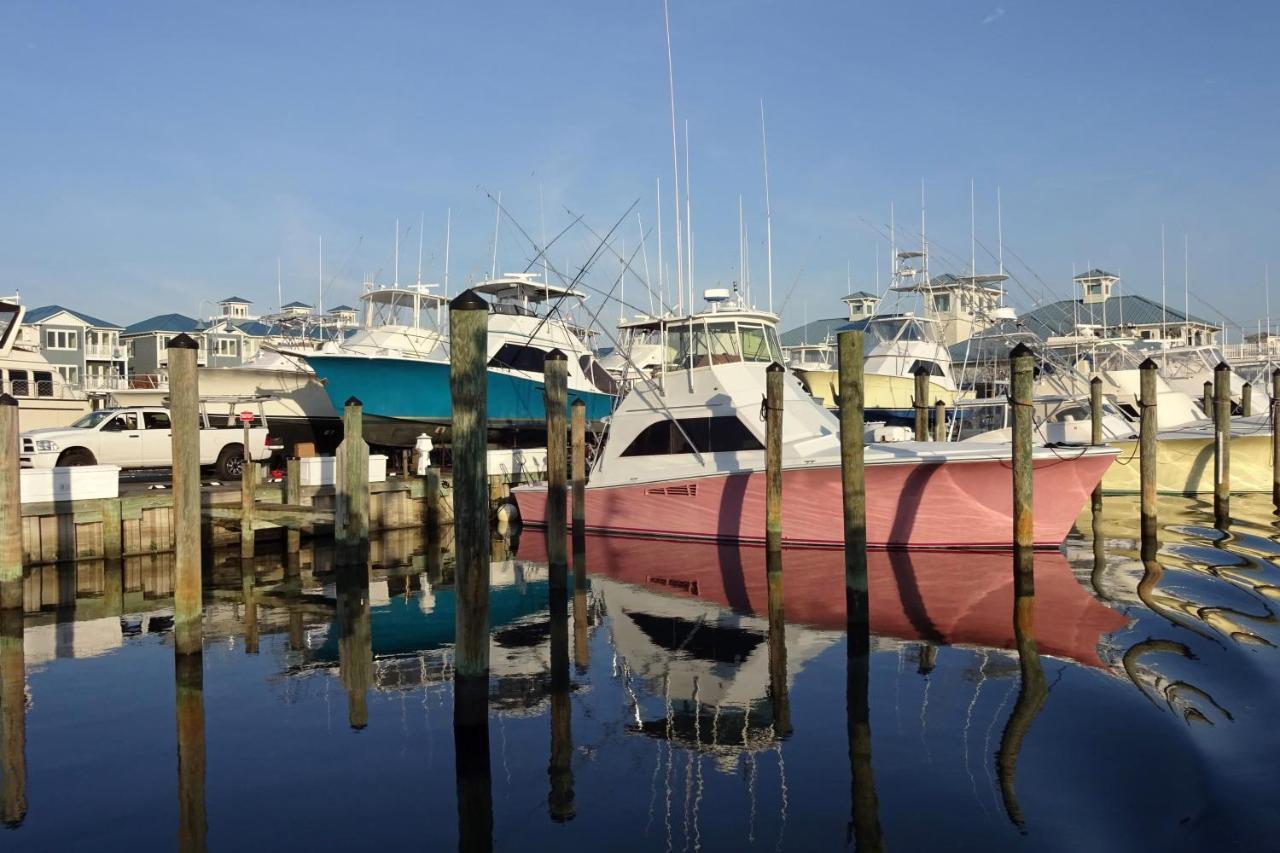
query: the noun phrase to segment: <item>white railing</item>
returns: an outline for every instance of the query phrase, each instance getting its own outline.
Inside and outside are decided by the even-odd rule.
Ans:
[[[47,399],[61,399],[80,400],[84,399],[84,392],[80,386],[66,383],[57,378],[53,380],[14,380],[0,381],[0,393],[9,394],[20,400],[36,398]]]
[[[120,346],[88,345],[85,348],[86,358],[94,359],[115,360],[125,360],[126,356],[125,348]]]
[[[1228,363],[1246,361],[1265,361],[1280,356],[1280,340],[1269,342],[1250,342],[1224,345],[1220,347],[1223,357]]]
[[[119,390],[131,388],[128,377],[114,375],[105,375],[85,374],[83,383],[86,391]]]

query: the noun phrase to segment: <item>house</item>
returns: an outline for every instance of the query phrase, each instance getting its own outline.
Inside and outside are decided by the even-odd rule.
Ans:
[[[249,314],[249,309],[252,304],[250,300],[235,296],[218,301],[218,306],[222,309],[222,313],[218,318],[236,321],[254,320],[258,317]]]
[[[205,337],[200,333],[202,324],[194,318],[179,314],[163,314],[143,320],[126,327],[119,338],[125,343],[128,362],[128,373],[133,387],[166,387],[168,380],[168,362],[167,347],[170,340],[180,334],[185,333],[196,339],[199,346],[197,353],[197,365],[207,365],[207,347]]]
[[[57,305],[47,305],[30,309],[26,312],[20,339],[24,344],[36,349],[57,369],[65,383],[72,386],[82,386],[89,392],[106,391],[124,386],[127,381],[127,361],[125,349],[121,342],[123,327],[76,310]]]
[[[335,325],[342,326],[355,326],[357,323],[357,310],[344,304],[329,309],[326,313],[326,317],[328,321]]]
[[[313,306],[299,301],[293,301],[280,307],[280,313],[285,316],[291,317],[298,316],[306,316],[312,313]]]

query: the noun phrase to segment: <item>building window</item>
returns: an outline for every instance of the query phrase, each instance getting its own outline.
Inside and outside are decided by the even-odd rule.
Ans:
[[[690,453],[695,449],[699,452],[725,452],[759,450],[764,448],[755,435],[735,416],[714,416],[716,417],[682,418],[674,423],[669,419],[650,424],[637,436],[621,455],[628,456],[667,455]],[[692,449],[686,437],[694,443]]]
[[[75,331],[69,331],[47,330],[45,339],[46,341],[46,348],[52,350],[73,350],[77,349],[77,340],[78,336]]]
[[[545,360],[547,353],[536,347],[508,343],[503,345],[490,360],[489,366],[536,373],[543,373]]]
[[[238,353],[238,349],[237,340],[230,338],[220,338],[215,341],[216,345],[215,355],[222,357],[235,357]]]
[[[939,313],[948,313],[951,309],[951,300],[949,294],[933,294],[932,299],[933,311]]]
[[[71,365],[57,365],[56,368],[61,375],[64,383],[71,385],[77,385],[79,380],[79,367]]]
[[[1089,284],[1087,292],[1091,295],[1102,295],[1102,286],[1099,282],[1094,284]]]

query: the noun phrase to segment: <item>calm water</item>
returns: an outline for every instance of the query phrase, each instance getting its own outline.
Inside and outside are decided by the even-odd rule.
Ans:
[[[1007,555],[873,554],[870,572],[870,643],[846,636],[842,556],[817,550],[784,553],[785,638],[771,643],[761,550],[590,537],[583,585],[571,579],[567,615],[555,617],[541,532],[494,544],[489,740],[456,759],[452,715],[452,556],[405,533],[375,541],[368,588],[335,582],[329,553],[307,548],[290,571],[272,556],[243,571],[238,559],[215,559],[207,572],[203,668],[175,669],[170,625],[172,578],[168,557],[34,568],[27,581],[28,615],[4,626],[0,655],[2,745],[0,804],[4,850],[149,849],[483,849],[489,829],[496,849],[777,850],[893,849],[1178,850],[1274,848],[1280,818],[1272,804],[1280,731],[1277,530],[1269,503],[1236,498],[1231,531],[1215,531],[1203,503],[1162,500],[1160,551],[1142,557],[1133,500],[1109,498],[1101,517],[1084,516],[1064,552],[1037,556],[1034,598],[1019,603],[1035,617],[1014,630],[1014,585]]]

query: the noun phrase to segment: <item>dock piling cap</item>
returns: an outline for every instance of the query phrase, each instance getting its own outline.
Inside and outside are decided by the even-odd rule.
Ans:
[[[766,373],[773,373],[782,372],[786,370],[780,363],[773,361],[766,369]]]
[[[344,402],[344,407],[358,406],[362,407],[362,401],[353,395]]]
[[[1101,385],[1103,380],[1098,376],[1094,376],[1091,380],[1091,385]]]
[[[7,393],[0,394],[0,405],[7,406],[19,406],[18,402],[14,397]]]
[[[557,348],[550,351],[545,357],[545,361],[567,361],[567,355]]]
[[[1158,370],[1158,365],[1152,358],[1148,357],[1139,365],[1139,370]]]
[[[470,288],[462,292],[449,303],[449,307],[451,311],[460,310],[488,310],[488,303]]]
[[[1009,356],[1011,359],[1015,358],[1026,357],[1034,355],[1033,351],[1027,346],[1025,342],[1020,342],[1012,349]]]
[[[585,408],[587,403],[581,398],[576,398],[572,401],[571,406],[573,408],[579,408],[577,407]]]
[[[1220,371],[1230,371],[1229,365],[1224,361],[1220,361],[1214,369],[1216,373]]]
[[[167,349],[189,349],[194,350],[198,349],[198,344],[196,340],[186,333],[182,333],[169,340],[167,345]]]
[[[1272,373],[1272,377],[1275,378],[1280,377],[1280,367],[1278,367],[1274,369]]]

